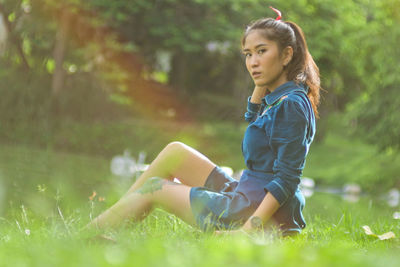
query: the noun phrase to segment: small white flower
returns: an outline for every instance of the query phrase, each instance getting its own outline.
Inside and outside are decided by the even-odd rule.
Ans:
[[[301,186],[303,187],[310,188],[314,188],[315,186],[315,182],[312,178],[306,177],[302,177],[301,182]]]
[[[400,212],[394,212],[393,214],[393,218],[396,219],[400,220]]]
[[[359,185],[355,183],[351,183],[349,184],[345,184],[343,187],[343,192],[346,194],[358,195],[360,194],[362,190],[360,186],[361,185]]]
[[[29,236],[30,234],[30,230],[29,229],[25,229],[25,234]]]
[[[400,192],[399,190],[394,188],[389,191],[387,197],[387,202],[390,207],[395,207],[399,205],[400,199]]]
[[[311,188],[301,188],[301,191],[305,198],[309,198],[310,197],[314,194],[314,190]]]

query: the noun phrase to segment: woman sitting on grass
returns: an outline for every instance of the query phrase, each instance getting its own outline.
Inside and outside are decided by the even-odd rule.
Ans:
[[[167,145],[121,199],[115,204],[92,221],[88,226],[97,228],[112,227],[119,224],[125,219],[142,220],[156,205],[174,214],[190,224],[197,225],[204,230],[222,229],[226,230],[241,229],[247,231],[255,229],[264,229],[273,225],[281,230],[283,235],[298,234],[306,225],[302,212],[305,202],[304,198],[298,187],[307,154],[315,133],[315,118],[318,114],[319,94],[320,86],[319,71],[310,54],[302,30],[295,23],[280,20],[280,12],[274,9],[279,15],[278,19],[267,18],[259,19],[247,27],[242,38],[242,45],[246,66],[255,84],[255,88],[248,100],[245,118],[249,123],[242,144],[242,151],[247,168],[243,173],[239,182],[234,180],[206,157],[194,149],[180,142],[173,142]],[[173,178],[178,178],[182,184],[173,182]]]

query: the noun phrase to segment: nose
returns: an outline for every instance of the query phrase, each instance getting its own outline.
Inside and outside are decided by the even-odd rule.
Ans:
[[[254,55],[250,57],[250,61],[249,63],[250,67],[257,67],[259,64],[259,60],[257,56],[258,55]]]

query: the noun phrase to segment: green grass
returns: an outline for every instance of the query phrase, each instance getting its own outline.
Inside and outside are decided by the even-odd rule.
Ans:
[[[95,241],[91,239],[92,233],[80,231],[85,216],[74,214],[55,214],[45,219],[37,217],[29,211],[16,210],[11,218],[1,220],[0,249],[1,266],[151,266],[320,266],[397,266],[400,257],[398,250],[400,243],[398,238],[391,240],[382,241],[366,236],[360,227],[366,223],[379,234],[390,230],[400,235],[399,223],[392,220],[388,213],[373,207],[368,209],[374,216],[365,214],[360,208],[363,204],[350,205],[343,203],[339,203],[345,210],[334,209],[338,204],[336,199],[332,203],[326,203],[330,215],[327,219],[323,215],[326,211],[320,210],[310,203],[306,213],[308,227],[301,235],[293,238],[280,239],[273,235],[229,235],[217,236],[203,233],[161,210],[157,210],[141,223],[128,223],[120,229],[106,232],[118,242]],[[327,200],[326,196],[321,195],[316,199],[311,198],[308,202]]]
[[[132,181],[113,176],[109,171],[110,151],[121,151],[129,143],[132,152],[141,151],[150,140],[154,139],[158,129],[154,128],[140,139],[123,143],[123,136],[110,141],[111,132],[101,139],[111,148],[105,153],[97,153],[93,146],[82,147],[83,152],[77,153],[81,140],[75,139],[76,145],[75,149],[59,147],[58,151],[23,145],[2,145],[0,156],[0,266],[226,266],[397,266],[400,261],[399,249],[400,221],[392,218],[392,214],[400,208],[389,208],[379,197],[362,196],[358,203],[345,202],[340,196],[318,193],[307,199],[304,213],[307,223],[306,229],[298,237],[281,239],[269,234],[259,235],[216,236],[205,233],[158,209],[141,223],[127,223],[124,227],[106,233],[116,238],[117,244],[91,240],[92,233],[80,230],[90,219],[115,202],[126,190]],[[337,132],[330,132],[322,142],[313,144],[304,174],[315,179],[317,183],[339,186],[349,182],[357,182],[372,193],[382,192],[395,185],[400,158],[396,153],[378,154],[373,146],[361,143]],[[218,164],[231,166],[236,170],[243,167],[240,145],[244,127],[227,124],[189,125],[177,130],[162,131],[160,138],[150,146],[151,151],[158,151],[167,141],[178,140],[188,143],[212,158]],[[380,234],[391,231],[397,235],[395,239],[382,241],[366,235],[362,229],[362,225],[369,225],[375,233]],[[85,127],[76,132],[85,132],[85,137],[89,140],[92,129]],[[93,202],[88,199],[94,190],[98,194]],[[155,156],[155,152],[149,152],[149,161]],[[99,201],[99,197],[104,197],[106,201]],[[143,128],[138,132],[147,132]],[[112,141],[117,143],[113,148]]]

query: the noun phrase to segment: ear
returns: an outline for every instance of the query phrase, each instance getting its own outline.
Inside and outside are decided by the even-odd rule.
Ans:
[[[292,59],[293,55],[293,48],[291,46],[287,46],[287,47],[283,49],[282,54],[283,64],[285,67],[289,64]]]

